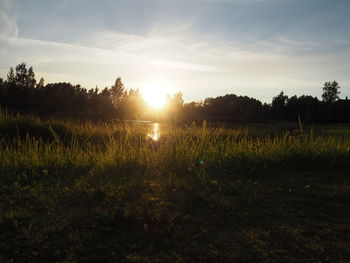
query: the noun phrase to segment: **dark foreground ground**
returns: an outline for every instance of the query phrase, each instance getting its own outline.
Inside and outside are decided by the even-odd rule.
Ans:
[[[2,122],[2,133],[0,177],[0,262],[223,262],[350,262],[350,166],[349,141],[345,132],[336,136],[308,137],[297,135],[251,138],[246,134],[193,127],[183,131],[163,131],[160,141],[150,141],[142,135],[145,130],[127,127],[109,128],[111,138],[104,140],[105,128],[80,127],[73,130],[71,123],[64,135],[51,130],[47,126],[65,129],[65,125],[36,123],[26,120],[26,129],[31,126],[31,134],[15,136],[7,131],[20,120]],[[40,140],[41,134],[52,134],[52,139]],[[76,139],[64,140],[72,134],[77,134]],[[17,126],[19,135],[23,123]]]

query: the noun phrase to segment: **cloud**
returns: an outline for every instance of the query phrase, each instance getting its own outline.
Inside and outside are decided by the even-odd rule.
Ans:
[[[6,13],[0,10],[0,34],[5,35],[14,36],[15,38],[18,34],[18,27],[15,20],[11,19],[10,18]]]
[[[176,60],[170,57],[157,55],[152,53],[152,47],[165,43],[156,39],[146,39],[137,36],[123,35],[118,35],[113,39],[114,49],[107,49],[111,42],[106,38],[102,38],[100,33],[99,38],[102,42],[98,45],[93,46],[69,44],[47,41],[19,38],[0,35],[0,54],[9,65],[4,65],[2,69],[3,73],[9,67],[23,61],[33,65],[36,70],[39,69],[39,73],[46,76],[45,78],[49,77],[48,81],[69,81],[82,84],[87,87],[91,88],[98,84],[101,87],[109,85],[118,74],[128,78],[132,81],[137,75],[141,81],[146,79],[148,74],[164,74],[164,72],[176,72],[180,71],[187,72],[207,72],[219,70],[211,66],[199,64],[190,61]]]

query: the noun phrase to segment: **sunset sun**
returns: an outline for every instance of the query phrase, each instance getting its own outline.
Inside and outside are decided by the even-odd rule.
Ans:
[[[142,95],[145,100],[149,106],[155,109],[160,109],[166,106],[167,102],[167,96],[168,90],[165,84],[159,83],[151,83],[153,84],[148,84],[144,87],[142,91]]]
[[[145,93],[144,98],[145,100],[149,106],[156,109],[160,109],[164,107],[166,104],[166,99],[165,94],[159,94],[156,92],[150,92],[146,94]]]

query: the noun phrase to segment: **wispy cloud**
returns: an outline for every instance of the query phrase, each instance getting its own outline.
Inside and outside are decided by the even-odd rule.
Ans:
[[[15,20],[10,18],[5,12],[0,10],[0,34],[4,35],[15,36],[15,38],[18,34],[18,27]]]

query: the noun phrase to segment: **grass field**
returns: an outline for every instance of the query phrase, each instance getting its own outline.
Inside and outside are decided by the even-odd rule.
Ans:
[[[137,123],[75,123],[71,121],[42,121],[33,117],[13,116],[1,112],[0,120],[0,262],[209,262],[350,262],[350,126],[316,126],[311,129],[284,131],[273,126],[262,128],[252,126],[234,129],[216,127],[211,129],[210,125],[179,127],[161,124],[155,132],[153,124]]]

